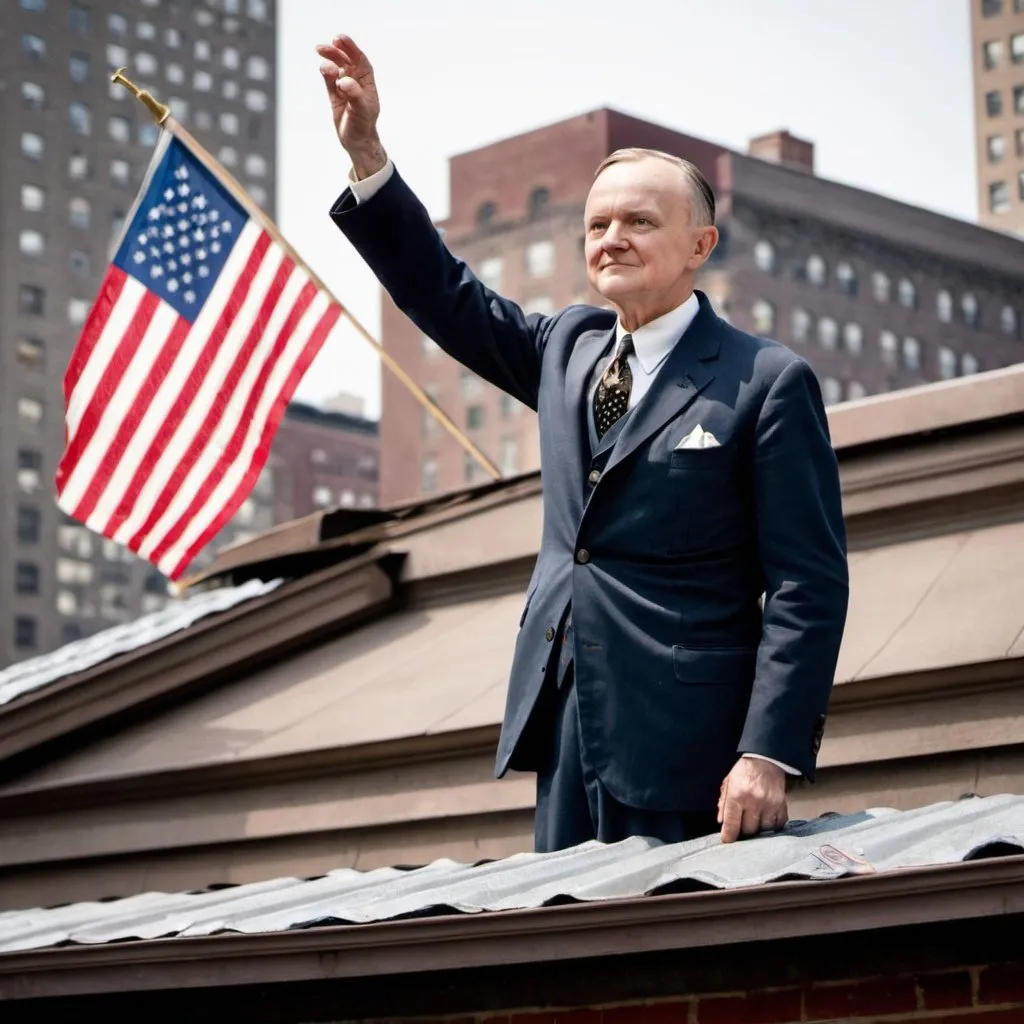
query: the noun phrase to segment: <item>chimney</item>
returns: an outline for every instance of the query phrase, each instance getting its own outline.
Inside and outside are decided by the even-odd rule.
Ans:
[[[810,174],[814,174],[814,144],[791,135],[788,130],[780,130],[750,139],[748,145],[748,155]]]

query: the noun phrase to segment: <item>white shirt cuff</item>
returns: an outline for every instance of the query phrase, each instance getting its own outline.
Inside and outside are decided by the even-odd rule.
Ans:
[[[355,180],[354,171],[349,172],[349,186],[357,204],[365,203],[375,195],[390,179],[394,172],[394,165],[389,157],[386,164],[378,171],[361,180]]]
[[[751,753],[746,753],[741,756],[747,758],[751,758],[766,761],[775,765],[783,769],[787,774],[797,776],[801,774],[799,770],[772,758],[757,754]]]

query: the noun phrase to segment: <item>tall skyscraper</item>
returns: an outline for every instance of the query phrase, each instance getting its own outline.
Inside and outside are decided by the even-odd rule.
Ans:
[[[159,133],[148,114],[124,89],[109,82],[110,71],[124,65],[131,79],[154,92],[239,179],[256,201],[272,214],[275,189],[275,0],[105,0],[93,3],[64,0],[8,0],[3,9],[8,24],[0,38],[0,113],[5,141],[0,167],[0,666],[47,650],[158,606],[167,599],[165,580],[144,563],[59,513],[53,498],[53,475],[63,447],[63,374],[124,219],[134,199]],[[261,522],[261,507],[274,508],[270,473],[242,511],[246,522]]]
[[[443,225],[448,243],[494,289],[532,311],[549,313],[575,302],[602,303],[589,289],[583,253],[583,206],[598,162],[615,149],[632,145],[665,150],[698,164],[716,188],[721,242],[697,281],[721,313],[745,331],[778,339],[806,357],[817,372],[828,404],[1024,360],[1020,321],[1024,311],[1024,241],[815,176],[813,144],[781,131],[751,140],[746,155],[604,108],[460,155],[450,160],[450,217]],[[539,453],[534,415],[448,358],[384,297],[383,343],[506,474],[537,468]],[[426,415],[392,376],[384,375],[381,433],[381,496],[384,503],[464,486],[485,479],[477,465]]]
[[[1024,0],[969,0],[971,13],[972,51],[978,180],[978,206],[980,222],[991,228],[1024,236]]]

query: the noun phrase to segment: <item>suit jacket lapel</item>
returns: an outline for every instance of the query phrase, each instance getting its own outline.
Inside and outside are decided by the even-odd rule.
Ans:
[[[719,321],[705,295],[698,291],[700,310],[683,336],[675,345],[645,395],[629,416],[617,439],[605,470],[605,476],[670,419],[681,413],[714,378],[714,365],[720,349]]]
[[[569,460],[572,466],[574,494],[582,500],[584,468],[589,465],[591,456],[588,420],[587,391],[595,366],[602,355],[612,344],[615,333],[614,327],[610,330],[595,330],[586,332],[577,339],[567,364],[565,382],[566,421],[569,426]]]

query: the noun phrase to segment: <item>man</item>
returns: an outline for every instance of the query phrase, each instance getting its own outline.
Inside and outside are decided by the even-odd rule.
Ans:
[[[539,413],[544,507],[543,540],[520,625],[497,761],[498,777],[510,768],[538,772],[536,849],[555,850],[593,839],[609,842],[640,833],[672,843],[721,829],[723,842],[781,827],[787,822],[786,773],[812,778],[846,613],[848,576],[837,467],[818,386],[809,366],[779,344],[745,335],[720,319],[692,282],[717,243],[712,190],[696,167],[668,155],[633,149],[613,154],[600,166],[585,208],[585,253],[590,283],[615,311],[575,305],[553,316],[530,315],[488,289],[446,249],[424,208],[400,178],[376,134],[379,103],[372,66],[351,39],[341,36],[318,48],[337,134],[352,163],[351,184],[330,213],[402,310],[453,357]]]

